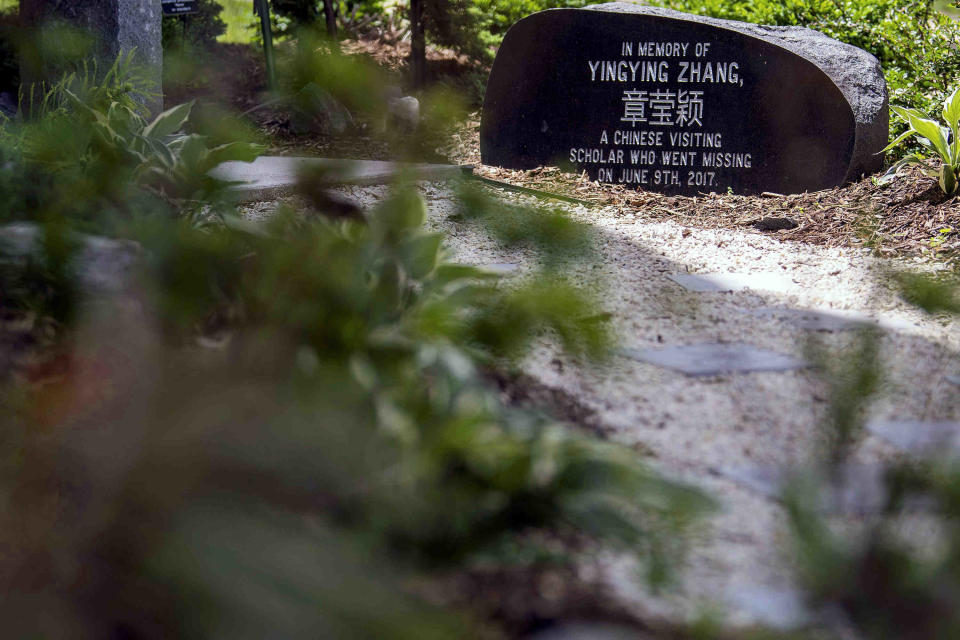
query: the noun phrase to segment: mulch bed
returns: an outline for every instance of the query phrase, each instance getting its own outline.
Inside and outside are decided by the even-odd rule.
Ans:
[[[756,225],[765,218],[788,219],[797,225],[793,228],[769,231],[780,238],[833,247],[867,247],[884,256],[921,256],[937,260],[954,268],[960,267],[960,196],[945,197],[934,179],[923,175],[918,166],[906,168],[891,184],[877,185],[873,177],[832,189],[793,195],[765,194],[758,196],[742,196],[712,193],[692,197],[672,196],[590,181],[586,176],[566,173],[555,167],[543,167],[526,171],[502,169],[481,164],[479,153],[479,122],[476,113],[452,138],[446,152],[454,162],[473,165],[475,175],[575,198],[598,205],[620,207],[624,214],[638,212],[649,218],[669,218],[694,227],[709,228],[730,228]]]

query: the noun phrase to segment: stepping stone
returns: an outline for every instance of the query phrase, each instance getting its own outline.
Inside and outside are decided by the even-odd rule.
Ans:
[[[699,343],[656,349],[624,349],[620,352],[629,358],[682,372],[690,376],[709,376],[730,373],[745,373],[767,371],[784,371],[808,367],[806,362],[792,356],[742,343]]]
[[[773,317],[782,319],[803,330],[822,331],[833,332],[861,328],[873,325],[891,331],[900,331],[912,328],[914,324],[905,320],[889,318],[873,318],[855,311],[838,310],[824,311],[808,309],[797,309],[778,307],[762,307],[747,312],[752,315]]]
[[[866,426],[867,430],[896,447],[908,453],[951,454],[957,454],[960,450],[960,422],[928,422],[904,420],[900,421],[883,421],[869,422]]]
[[[749,624],[758,622],[766,626],[782,631],[794,630],[808,623],[811,615],[804,603],[803,593],[791,587],[775,587],[767,585],[751,585],[739,588],[733,587],[726,599],[731,607],[750,616],[752,620],[744,621]]]
[[[855,515],[875,513],[883,508],[886,497],[884,482],[884,475],[887,469],[882,465],[846,464],[840,467],[840,482],[824,492],[820,507],[825,513]],[[711,469],[714,473],[762,496],[779,501],[785,488],[793,475],[792,471],[781,467],[763,466],[745,466],[743,467],[723,467]]]
[[[519,272],[521,268],[520,264],[516,263],[492,263],[488,264],[482,264],[474,265],[478,268],[491,273],[502,276],[506,276],[513,275]]]
[[[75,271],[80,289],[87,295],[109,295],[129,292],[135,288],[137,274],[142,261],[142,248],[135,242],[76,233],[72,237],[79,245],[77,252],[71,257],[71,267]],[[43,255],[44,230],[34,223],[20,222],[0,226],[0,269],[11,268],[22,268],[31,260],[41,259]]]
[[[466,169],[453,165],[429,164],[409,164],[381,161],[273,156],[261,156],[251,163],[232,161],[223,163],[211,170],[210,175],[220,180],[242,183],[229,186],[228,190],[238,202],[271,200],[294,193],[298,178],[302,171],[321,172],[327,184],[373,185],[390,183],[402,175],[412,175],[418,180],[446,180],[464,175]]]
[[[751,315],[763,317],[771,317],[785,320],[800,329],[806,330],[834,332],[864,327],[872,323],[871,319],[859,314],[773,307],[763,307],[749,311]]]
[[[783,293],[796,290],[797,286],[790,278],[781,273],[775,272],[757,272],[755,273],[718,273],[696,274],[680,273],[667,275],[668,278],[688,290],[698,292],[729,292],[746,290],[769,291]]]

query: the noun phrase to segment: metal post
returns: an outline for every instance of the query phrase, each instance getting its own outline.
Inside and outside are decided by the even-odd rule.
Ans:
[[[425,68],[425,42],[423,29],[422,10],[423,12],[422,0],[411,0],[410,9],[411,37],[411,68],[413,83],[416,88],[422,88],[425,84],[426,69]]]
[[[267,0],[254,0],[254,13],[260,17],[262,35],[263,39],[265,62],[269,89],[276,90],[276,79],[272,38],[269,8]]]

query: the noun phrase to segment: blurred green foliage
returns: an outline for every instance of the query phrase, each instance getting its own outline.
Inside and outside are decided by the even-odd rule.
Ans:
[[[10,206],[0,214],[0,220],[22,219],[26,216],[56,215],[93,230],[104,230],[112,217],[127,218],[151,196],[176,201],[179,214],[194,217],[208,210],[223,185],[206,174],[215,165],[228,160],[253,160],[263,148],[247,142],[229,142],[210,147],[203,135],[183,133],[193,105],[180,105],[148,121],[140,99],[148,87],[129,55],[119,57],[104,73],[95,62],[80,64],[80,71],[67,74],[49,87],[32,85],[22,90],[20,118],[7,122],[0,135],[4,155],[11,160],[6,172],[30,177],[4,194]]]
[[[521,357],[534,339],[551,334],[573,357],[602,358],[612,341],[595,297],[557,276],[558,254],[589,255],[578,225],[556,213],[525,209],[511,229],[493,200],[464,190],[463,217],[485,223],[507,242],[526,244],[544,254],[544,270],[510,288],[480,268],[448,262],[441,235],[424,230],[426,204],[414,186],[401,180],[375,208],[347,219],[325,208],[323,175],[303,175],[304,206],[282,208],[266,223],[243,219],[206,170],[221,159],[252,158],[257,148],[219,136],[213,148],[199,135],[184,132],[192,106],[180,104],[148,121],[139,105],[134,71],[122,60],[106,75],[77,73],[34,95],[31,119],[4,121],[0,149],[0,221],[33,224],[42,238],[27,261],[13,258],[0,241],[1,309],[54,329],[54,340],[0,388],[9,410],[0,415],[0,539],[5,592],[0,605],[15,637],[133,637],[471,637],[475,622],[426,604],[412,587],[440,568],[461,568],[479,555],[489,558],[532,529],[591,539],[638,554],[653,585],[666,582],[686,542],[685,530],[713,505],[701,492],[659,477],[640,463],[635,452],[558,424],[539,413],[505,406],[481,369]],[[287,101],[308,84],[361,113],[383,114],[380,78],[305,37],[284,68]],[[85,289],[80,280],[82,231],[136,242],[139,262],[124,293],[108,295]],[[439,96],[427,103],[428,122],[443,123],[455,112]],[[429,126],[396,143],[414,151],[429,145]]]
[[[949,448],[901,457],[888,464],[881,481],[879,500],[865,517],[846,518],[842,527],[824,508],[824,496],[837,495],[843,466],[851,461],[851,443],[857,440],[866,410],[882,375],[878,356],[880,337],[875,330],[864,330],[848,351],[827,368],[831,391],[828,451],[814,472],[796,476],[783,495],[789,518],[797,573],[815,610],[828,612],[847,632],[866,640],[950,638],[960,635],[960,617],[957,606],[960,595],[960,469]],[[956,281],[922,275],[903,273],[894,275],[904,298],[930,313],[960,314]],[[847,499],[855,495],[847,488]]]

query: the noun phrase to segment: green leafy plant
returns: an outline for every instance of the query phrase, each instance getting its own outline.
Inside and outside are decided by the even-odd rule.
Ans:
[[[200,195],[217,188],[220,182],[208,175],[209,171],[223,162],[232,161],[252,162],[265,148],[255,143],[233,142],[209,148],[203,136],[181,131],[189,118],[193,103],[184,103],[165,111],[149,122],[133,110],[118,103],[113,103],[105,113],[88,107],[77,98],[73,107],[88,119],[95,136],[95,144],[100,153],[120,156],[126,165],[132,167],[132,177],[135,182],[157,190],[166,196],[178,199],[198,199]]]
[[[932,177],[938,178],[938,183],[945,194],[952,195],[958,190],[958,174],[960,174],[960,86],[943,102],[942,116],[947,125],[942,125],[936,121],[925,118],[923,114],[914,109],[895,106],[890,108],[903,121],[909,125],[909,129],[888,145],[883,151],[888,151],[910,137],[914,137],[927,149],[937,154],[942,163],[939,169],[929,165],[919,153],[910,153],[892,166],[884,177],[892,179],[901,167],[911,164],[918,164],[924,167],[926,173]]]
[[[20,109],[35,119],[48,117],[57,112],[67,110],[77,98],[92,109],[106,110],[114,102],[143,114],[145,110],[142,99],[151,95],[152,79],[146,76],[136,64],[133,50],[117,56],[108,68],[104,70],[96,58],[84,58],[74,63],[75,70],[66,72],[55,81],[47,83],[42,82],[20,87],[19,95]]]
[[[182,202],[199,202],[210,198],[225,185],[207,174],[212,168],[225,161],[252,161],[263,151],[263,146],[245,142],[230,142],[209,147],[205,136],[184,132],[194,103],[179,104],[148,121],[139,111],[136,102],[121,100],[104,104],[102,91],[82,96],[72,92],[69,82],[62,82],[43,100],[42,114],[19,127],[13,127],[7,132],[25,164],[46,175],[75,180],[93,180],[100,185],[91,187],[102,195],[113,194],[115,202],[131,187],[148,189],[165,198]],[[181,206],[185,215],[196,214],[197,207]]]

